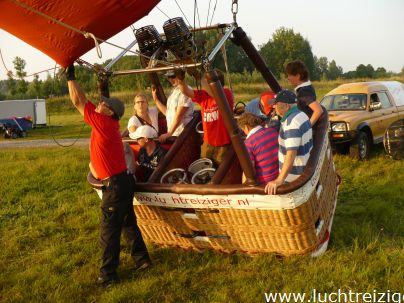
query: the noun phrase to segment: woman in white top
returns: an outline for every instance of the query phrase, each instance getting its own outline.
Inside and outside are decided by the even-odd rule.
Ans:
[[[148,125],[154,128],[158,134],[158,112],[157,108],[153,107],[149,108],[146,96],[140,93],[134,97],[134,115],[129,119],[128,124],[129,138],[134,133],[139,126],[144,125]]]

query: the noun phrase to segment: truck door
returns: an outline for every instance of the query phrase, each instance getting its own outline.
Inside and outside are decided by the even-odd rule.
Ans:
[[[391,102],[386,92],[378,92],[371,95],[371,105],[374,99],[377,103],[373,102],[373,108],[376,113],[377,111],[377,117],[376,126],[374,134],[374,143],[378,143],[382,142],[384,134],[387,128],[394,122],[398,120],[398,113],[396,108]],[[372,97],[372,95],[376,95],[376,96]]]

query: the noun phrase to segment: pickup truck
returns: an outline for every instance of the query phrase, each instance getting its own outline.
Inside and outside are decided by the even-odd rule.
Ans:
[[[372,145],[383,142],[384,135],[389,126],[395,122],[404,118],[404,84],[396,81],[384,81],[380,82],[367,82],[349,83],[341,85],[326,94],[320,103],[328,110],[330,123],[329,136],[333,149],[341,153],[348,153],[349,151],[350,156],[362,160],[367,159]]]

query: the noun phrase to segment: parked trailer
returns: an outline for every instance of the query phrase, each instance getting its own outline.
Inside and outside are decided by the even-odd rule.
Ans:
[[[46,117],[46,106],[45,99],[28,99],[26,100],[6,100],[0,101],[0,119],[5,119],[11,117],[25,117],[30,116],[32,119],[32,126],[35,127],[39,125],[46,125],[47,122]]]

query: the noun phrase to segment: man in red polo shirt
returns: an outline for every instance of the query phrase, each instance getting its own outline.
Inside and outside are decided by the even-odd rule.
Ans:
[[[197,90],[193,90],[185,81],[183,76],[177,74],[178,86],[182,93],[191,98],[195,102],[199,104],[201,108],[202,124],[204,132],[204,141],[201,150],[201,158],[210,158],[218,166],[223,160],[231,144],[231,140],[226,128],[222,117],[215,99],[214,98],[206,79],[202,76],[201,83],[203,89]],[[234,104],[232,91],[224,87],[225,96],[231,110],[233,111],[233,104]],[[220,70],[216,69],[215,70],[223,87],[224,85],[224,75]]]
[[[123,146],[119,129],[119,120],[124,112],[124,105],[119,99],[102,97],[97,106],[90,102],[79,85],[75,80],[74,67],[72,64],[66,71],[70,97],[73,104],[84,117],[84,121],[92,127],[90,142],[90,163],[98,178],[102,180],[103,186],[102,204],[101,208],[102,212],[101,223],[100,242],[102,253],[102,263],[97,283],[102,284],[108,284],[120,282],[116,270],[119,264],[120,244],[120,237],[122,228],[131,250],[131,255],[135,262],[135,269],[146,268],[151,264],[148,252],[137,224],[133,208],[133,199],[135,183],[133,176],[127,173]]]

